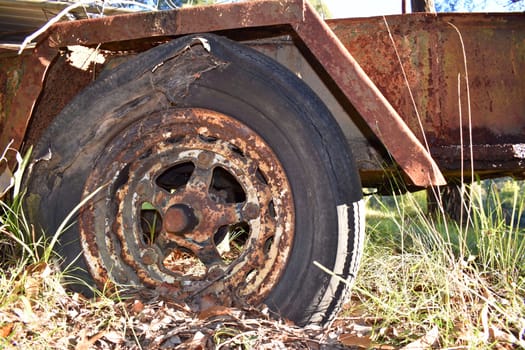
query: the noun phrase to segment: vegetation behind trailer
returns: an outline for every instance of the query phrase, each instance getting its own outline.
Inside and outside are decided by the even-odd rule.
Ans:
[[[366,186],[386,190],[390,176],[399,172],[409,189],[438,186],[457,179],[523,175],[525,152],[525,27],[524,14],[434,15],[421,14],[360,19],[322,20],[307,2],[269,0],[146,13],[137,13],[54,24],[36,39],[36,44],[19,55],[10,50],[14,34],[5,34],[1,57],[1,145],[22,148],[34,145],[31,174],[24,181],[28,189],[26,211],[42,233],[52,233],[83,198],[89,198],[70,227],[62,235],[58,250],[65,263],[80,267],[78,276],[89,285],[104,288],[126,285],[154,288],[201,311],[213,305],[266,304],[275,313],[301,324],[329,322],[338,310],[357,271],[363,244],[364,224],[361,187]],[[4,11],[0,21],[7,29],[11,12]],[[17,10],[14,2],[3,1],[2,6]],[[91,288],[76,286],[87,294]]]

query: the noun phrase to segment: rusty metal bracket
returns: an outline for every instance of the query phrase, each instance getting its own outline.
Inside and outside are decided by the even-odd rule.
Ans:
[[[50,47],[61,47],[69,45],[90,45],[152,37],[180,35],[233,29],[279,25],[303,21],[303,0],[265,0],[260,1],[191,7],[170,11],[139,13],[79,21],[57,23],[52,29],[49,35]]]
[[[24,57],[22,65],[25,71],[19,87],[13,98],[11,109],[11,113],[8,117],[8,121],[2,126],[2,130],[0,134],[0,149],[5,149],[12,139],[11,148],[18,149],[21,147],[28,124],[34,108],[42,90],[47,70],[54,59],[58,54],[58,49],[52,48],[48,46],[48,42],[44,40],[38,45],[35,48],[30,55]],[[11,164],[14,159],[10,159]]]
[[[34,105],[42,87],[42,81],[50,61],[58,48],[73,45],[89,45],[153,37],[171,36],[203,32],[254,27],[264,27],[287,24],[291,26],[342,91],[408,176],[414,185],[423,187],[443,185],[447,182],[431,156],[395,110],[324,21],[319,16],[306,0],[262,0],[260,1],[186,8],[173,11],[142,13],[58,23],[51,27],[46,34],[47,38],[40,42],[30,59],[34,61],[34,72],[25,77],[20,94],[15,97],[16,115],[11,116],[10,129],[2,132],[0,145],[6,144],[6,137],[15,139],[14,147],[20,146]]]
[[[325,22],[320,17],[309,3],[305,2],[304,21],[296,23],[293,28],[349,100],[407,175],[416,186],[427,187],[433,185],[445,185],[446,181],[434,160],[392,106]]]

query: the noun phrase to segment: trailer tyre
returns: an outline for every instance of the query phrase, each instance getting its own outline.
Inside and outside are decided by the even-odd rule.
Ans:
[[[266,305],[276,314],[302,324],[328,322],[335,316],[346,296],[348,284],[340,283],[340,277],[352,283],[357,270],[363,243],[362,197],[358,174],[347,143],[331,114],[309,87],[288,70],[260,53],[213,34],[180,38],[147,51],[103,74],[71,102],[50,125],[36,147],[32,174],[27,181],[29,216],[49,234],[53,234],[64,219],[83,198],[95,193],[79,212],[77,220],[62,234],[57,251],[64,260],[62,265],[78,267],[71,272],[89,284],[107,288],[112,285],[133,285],[154,288],[197,309],[203,309],[215,303],[231,305]],[[330,274],[320,269],[320,264],[334,273]]]

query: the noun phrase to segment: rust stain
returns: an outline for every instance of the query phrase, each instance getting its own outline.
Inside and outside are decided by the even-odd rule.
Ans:
[[[50,47],[63,47],[73,44],[94,45],[100,43],[113,44],[126,41],[129,47],[134,39],[144,39],[139,46],[143,49],[174,36],[189,33],[232,29],[277,26],[289,23],[297,31],[309,49],[313,52],[363,118],[415,184],[426,185],[443,180],[427,149],[421,146],[425,136],[431,145],[459,144],[460,130],[465,136],[469,131],[467,115],[464,63],[457,34],[447,22],[455,23],[464,39],[469,67],[473,139],[473,144],[523,143],[525,111],[525,87],[521,78],[525,73],[525,44],[523,15],[416,15],[387,17],[391,32],[400,54],[421,120],[416,117],[413,105],[382,18],[353,19],[328,21],[328,27],[302,0],[264,1],[193,8],[157,13],[142,13],[79,21],[58,23],[51,28],[32,54],[21,58],[19,69],[10,71],[13,76],[1,78],[20,83],[8,85],[10,89],[16,88],[18,92],[4,91],[2,99],[0,146],[5,146],[13,138],[16,149],[25,137],[30,144],[38,139],[42,130],[73,94],[42,95],[42,80],[58,51]],[[35,103],[39,103],[29,129],[26,133]],[[106,31],[108,25],[112,26],[112,31]],[[458,73],[461,85],[458,91]],[[459,121],[460,112],[464,119]]]
[[[296,22],[303,20],[303,0],[267,0],[250,2],[182,8],[177,10],[145,13],[138,13],[70,22],[62,22],[53,26],[49,33],[49,42],[52,47],[64,47],[70,45],[95,45],[101,43],[116,42],[126,40],[159,37],[233,29],[269,26]],[[108,31],[109,26],[112,30]]]
[[[191,217],[194,215],[190,206],[184,205],[179,205],[177,206],[172,206],[167,209],[164,215],[164,230],[169,233],[182,234],[190,229],[191,229]]]
[[[31,54],[22,56],[21,60],[19,74],[16,70],[12,73],[18,76],[14,79],[15,85],[10,86],[11,90],[7,99],[11,99],[6,110],[9,114],[1,119],[0,149],[5,149],[12,139],[13,141],[11,147],[18,150],[22,144],[30,117],[43,85],[45,76],[50,63],[58,54],[58,50],[50,48],[45,41],[34,49]],[[15,158],[11,158],[11,163]]]
[[[437,165],[428,152],[377,87],[324,21],[319,16],[310,5],[306,3],[305,10],[305,22],[294,25],[294,29],[339,87],[391,154],[415,186],[444,185],[446,182]]]
[[[24,140],[25,146],[35,145],[38,141],[46,128],[57,114],[85,87],[97,76],[100,66],[90,64],[89,69],[80,69],[71,64],[69,55],[67,52],[58,56],[49,67],[45,79],[40,95],[36,103],[27,127]]]
[[[459,145],[461,131],[465,137],[472,131],[474,145],[490,144],[523,143],[525,138],[525,84],[522,78],[525,74],[525,22],[522,14],[442,14],[438,15],[412,14],[408,16],[390,16],[386,17],[408,78],[408,82],[415,99],[415,107],[412,102],[390,39],[382,17],[362,19],[349,19],[329,21],[329,25],[344,45],[352,54],[370,78],[398,112],[417,137],[423,142],[422,128],[431,146]],[[468,121],[467,87],[465,67],[466,58],[470,99],[471,126]],[[453,23],[458,28],[465,45],[465,58],[463,54],[459,35],[449,23]],[[421,117],[422,129],[415,112],[416,107]]]
[[[89,193],[103,183],[110,181],[112,188],[94,206],[83,212],[79,221],[84,241],[88,242],[89,262],[94,265],[93,272],[100,285],[108,279],[159,288],[168,288],[172,298],[184,299],[196,308],[209,298],[224,304],[231,303],[234,294],[243,302],[260,303],[267,296],[282,273],[292,244],[294,228],[294,208],[291,190],[282,167],[271,150],[259,136],[238,121],[216,112],[199,109],[172,109],[154,113],[147,118],[135,122],[108,146],[112,150],[99,159],[86,184],[85,193]],[[222,228],[233,227],[241,224],[248,229],[242,252],[231,262],[226,262],[217,247],[215,240]],[[163,227],[153,242],[146,242],[140,223],[142,204],[146,202],[154,206],[162,218]],[[226,191],[213,188],[215,170],[220,168],[229,173],[242,188],[243,198],[232,200]],[[183,185],[171,189],[159,185],[159,177],[172,167],[192,163],[187,180]],[[191,272],[184,259],[192,259],[203,266],[204,272]],[[118,203],[113,211],[105,206],[112,202]],[[156,132],[159,123],[165,126],[162,133]],[[114,175],[109,169],[119,169]],[[111,247],[122,247],[113,252]],[[127,278],[122,278],[119,274],[127,274]],[[250,275],[250,283],[245,282]]]

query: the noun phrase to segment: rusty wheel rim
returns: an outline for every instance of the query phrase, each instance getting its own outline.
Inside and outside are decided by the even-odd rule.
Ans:
[[[277,157],[259,135],[245,125],[235,119],[213,111],[201,109],[175,109],[154,114],[133,123],[113,138],[97,160],[84,188],[84,196],[104,185],[103,193],[85,207],[80,214],[79,223],[83,251],[91,273],[99,285],[111,283],[164,288],[169,290],[169,295],[197,306],[206,303],[234,304],[238,301],[254,304],[261,303],[278,281],[284,269],[292,245],[294,229],[294,210],[291,189],[282,166]]]

